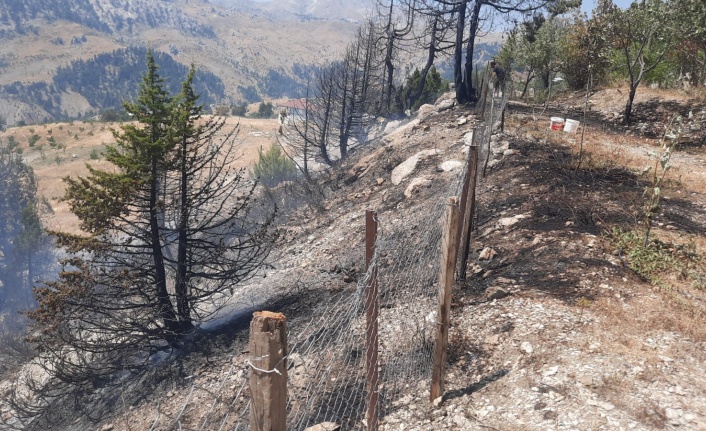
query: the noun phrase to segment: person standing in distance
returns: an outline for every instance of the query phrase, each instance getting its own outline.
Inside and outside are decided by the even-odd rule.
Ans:
[[[504,92],[505,80],[506,74],[504,69],[498,65],[495,60],[491,60],[490,65],[492,71],[493,77],[493,95],[496,96],[503,97]]]

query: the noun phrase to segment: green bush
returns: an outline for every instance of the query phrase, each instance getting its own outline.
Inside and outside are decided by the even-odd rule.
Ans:
[[[90,159],[93,160],[99,160],[100,156],[100,154],[97,149],[93,148],[90,154]]]
[[[295,163],[285,154],[280,145],[275,143],[264,153],[261,147],[258,152],[258,161],[253,168],[253,174],[262,184],[268,187],[273,187],[281,182],[291,180],[297,177],[298,171]]]
[[[698,253],[694,243],[682,244],[669,243],[654,239],[644,246],[644,238],[642,234],[633,230],[626,230],[615,227],[608,233],[607,237],[625,259],[629,267],[639,276],[657,286],[664,288],[669,286],[669,279],[677,279],[689,282],[693,287],[704,289],[704,275],[706,271],[706,257]]]
[[[34,134],[29,138],[28,139],[28,143],[29,147],[34,147],[35,144],[40,140],[40,136],[36,134]]]
[[[14,135],[10,135],[8,138],[7,147],[10,151],[15,150],[13,149],[20,145],[19,144],[16,140],[15,136]]]
[[[416,90],[422,77],[419,69],[416,69],[411,75],[407,77],[402,93],[403,101],[405,108],[414,111],[418,110],[421,105],[426,104],[433,104],[438,97],[448,85],[448,81],[446,83],[433,65],[427,74],[423,89],[418,99],[414,101],[408,100]],[[406,106],[410,101],[412,106]]]
[[[231,112],[232,115],[235,116],[245,117],[247,112],[247,107],[246,103],[241,105],[236,105],[232,107]]]
[[[259,106],[258,111],[256,115],[257,118],[270,118],[274,115],[273,104],[270,102],[261,102]]]

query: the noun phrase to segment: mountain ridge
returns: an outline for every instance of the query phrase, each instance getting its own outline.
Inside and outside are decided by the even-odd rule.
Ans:
[[[60,69],[79,61],[88,62],[101,55],[123,49],[148,48],[167,54],[176,62],[188,66],[195,63],[198,75],[201,71],[215,75],[224,83],[222,92],[213,91],[211,103],[229,105],[282,95],[282,88],[291,89],[291,96],[299,95],[306,84],[306,75],[315,67],[336,57],[354,35],[355,25],[332,20],[278,19],[265,11],[225,8],[212,3],[178,0],[149,2],[145,0],[58,0],[42,10],[40,1],[0,0],[0,41],[0,101],[0,115],[7,124],[49,121],[93,115],[106,107],[90,103],[80,89],[73,88],[70,92],[48,89],[38,92],[38,86],[51,86]],[[39,95],[41,100],[54,99],[50,110],[34,99]],[[15,93],[9,87],[35,89]],[[281,81],[263,83],[274,76]]]

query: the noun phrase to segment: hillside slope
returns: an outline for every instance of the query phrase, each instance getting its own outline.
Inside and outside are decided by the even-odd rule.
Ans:
[[[432,322],[436,291],[438,248],[428,240],[428,231],[440,229],[439,207],[443,211],[464,161],[469,134],[478,123],[473,111],[453,103],[450,94],[409,122],[388,124],[386,136],[356,151],[340,170],[319,178],[323,194],[298,194],[285,187],[283,200],[295,205],[282,221],[282,238],[264,276],[238,288],[230,314],[204,325],[181,349],[177,360],[163,364],[136,392],[123,388],[108,394],[103,387],[95,393],[103,399],[119,398],[101,424],[78,418],[66,430],[220,429],[247,424],[249,356],[247,342],[250,311],[265,308],[286,314],[291,349],[288,359],[291,405],[310,407],[309,424],[335,419],[347,429],[361,429],[362,409],[353,395],[361,390],[362,346],[335,333],[343,317],[332,304],[343,294],[357,294],[355,280],[364,281],[365,210],[375,209],[385,253],[377,257],[381,274],[381,360],[385,395],[400,395],[382,406],[381,430],[641,430],[706,430],[706,325],[706,234],[706,147],[686,142],[674,155],[675,169],[663,189],[664,203],[656,219],[648,261],[668,263],[662,267],[642,268],[625,232],[642,232],[636,221],[644,204],[643,191],[649,179],[639,174],[659,142],[639,125],[626,129],[609,121],[623,103],[608,89],[594,96],[599,108],[588,117],[582,166],[577,168],[579,135],[548,131],[548,120],[517,109],[506,114],[506,129],[478,145],[489,149],[486,175],[479,177],[476,225],[466,279],[454,289],[445,397],[432,404],[428,401],[429,373],[427,349],[400,358],[399,341],[416,335],[409,315],[421,315],[421,325]],[[642,118],[650,118],[656,98],[673,109],[701,112],[704,103],[663,93],[642,93],[636,103]],[[400,263],[422,275],[415,283],[400,283],[392,271]],[[332,391],[331,405],[309,405],[309,393]],[[413,158],[418,160],[407,176],[401,179],[396,168]],[[406,292],[426,292],[411,303],[399,302]],[[321,349],[309,351],[300,347],[309,338],[321,343]],[[574,100],[562,101],[559,111],[574,112]],[[339,354],[350,361],[348,369],[329,359]],[[392,388],[393,377],[404,376],[399,388]],[[359,322],[364,319],[355,309],[350,318]]]
[[[613,108],[604,106],[586,125],[586,151],[581,168],[577,168],[578,135],[547,131],[548,120],[515,111],[507,114],[506,132],[493,134],[490,145],[487,174],[479,178],[477,222],[466,279],[454,292],[445,397],[431,405],[428,400],[428,363],[424,352],[405,358],[384,374],[407,373],[398,398],[384,408],[381,430],[620,430],[706,429],[706,380],[702,372],[706,357],[705,309],[706,195],[702,179],[706,157],[704,146],[687,147],[673,159],[680,170],[664,189],[665,202],[652,235],[671,257],[670,265],[645,277],[626,245],[617,245],[635,226],[635,212],[642,208],[645,180],[638,175],[656,141],[637,132],[628,134],[604,121]],[[384,284],[383,292],[424,288],[433,296],[436,291],[434,265],[421,258],[438,259],[437,250],[427,256],[426,230],[439,228],[437,208],[442,208],[453,189],[475,116],[466,107],[454,106],[447,99],[409,123],[388,127],[389,135],[355,153],[335,176],[321,178],[327,195],[318,204],[301,208],[289,217],[268,275],[241,288],[239,313],[203,329],[184,350],[189,353],[176,371],[136,404],[119,408],[116,416],[96,426],[87,425],[75,429],[171,429],[176,426],[198,428],[199,424],[247,424],[247,374],[247,324],[251,308],[265,308],[286,313],[292,346],[289,361],[292,404],[306,401],[319,357],[340,354],[360,360],[360,347],[331,336],[322,352],[300,351],[297,339],[324,336],[342,317],[330,309],[338,293],[355,292],[354,279],[363,273],[364,210],[376,209],[384,244],[409,244],[380,257],[381,272],[387,273],[400,260],[422,267],[422,286]],[[395,344],[415,330],[403,321],[409,313],[426,315],[434,302],[421,300],[405,306],[396,295],[382,297],[382,362],[396,357]],[[352,391],[350,403],[336,404],[340,410],[313,412],[309,423],[331,419],[345,423],[345,429],[362,429]],[[411,157],[420,158],[408,176],[395,185],[391,172]],[[335,361],[322,376],[324,383],[353,377],[337,373]],[[681,100],[678,106],[699,109],[693,100]],[[647,111],[650,101],[643,97],[637,104]]]
[[[301,94],[311,67],[333,58],[340,53],[354,33],[355,24],[327,20],[277,19],[267,12],[230,9],[206,2],[126,0],[58,0],[45,7],[46,2],[2,0],[0,6],[0,81],[0,114],[9,125],[21,120],[30,123],[96,112],[103,107],[83,95],[84,88],[51,88],[60,67],[73,71],[73,62],[92,60],[95,56],[126,48],[147,47],[167,54],[186,67],[193,63],[201,70],[215,74],[222,81],[223,89],[212,88],[214,103],[230,104],[281,95],[285,88],[293,97]],[[260,87],[266,79],[270,81],[268,87]]]
[[[61,179],[67,176],[74,177],[88,175],[87,163],[98,168],[107,169],[109,165],[104,159],[105,144],[114,144],[113,130],[120,131],[121,123],[108,123],[76,121],[76,122],[13,127],[0,132],[0,143],[5,146],[14,141],[27,162],[32,168],[37,176],[39,194],[48,200],[54,213],[45,221],[50,229],[76,233],[80,232],[77,218],[69,211],[68,204],[60,200],[64,194],[65,184]],[[250,169],[258,157],[258,148],[269,148],[276,140],[277,119],[256,119],[237,117],[229,117],[219,137],[221,137],[238,125],[239,131],[234,143],[238,158],[234,167]],[[36,141],[30,145],[33,135]]]
[[[262,10],[281,16],[286,14],[290,14],[304,18],[319,19],[329,19],[345,21],[362,21],[368,12],[376,3],[370,0],[211,0],[215,3],[230,7],[247,7],[251,9]]]

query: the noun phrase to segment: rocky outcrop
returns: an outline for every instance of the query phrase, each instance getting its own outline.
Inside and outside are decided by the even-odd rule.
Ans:
[[[398,185],[406,178],[413,173],[418,163],[432,156],[438,155],[441,151],[434,149],[430,149],[421,151],[410,157],[392,170],[391,176],[391,180],[394,185]]]

